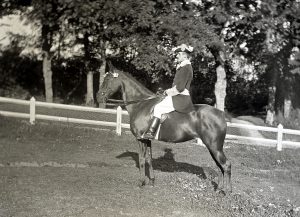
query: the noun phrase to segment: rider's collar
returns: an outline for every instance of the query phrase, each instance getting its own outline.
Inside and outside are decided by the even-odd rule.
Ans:
[[[190,60],[185,60],[183,61],[176,66],[176,69],[178,69],[186,65],[191,64]]]

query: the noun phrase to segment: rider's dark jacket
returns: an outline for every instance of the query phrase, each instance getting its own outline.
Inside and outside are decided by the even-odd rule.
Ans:
[[[192,81],[193,75],[193,70],[191,65],[189,61],[188,62],[188,63],[178,67],[173,81],[172,87],[176,86],[176,88],[179,93],[178,95],[172,96],[173,105],[176,111],[184,113],[187,113],[195,109],[194,108],[190,95],[185,95],[180,93],[187,92],[186,91],[186,90],[190,91],[190,86]]]

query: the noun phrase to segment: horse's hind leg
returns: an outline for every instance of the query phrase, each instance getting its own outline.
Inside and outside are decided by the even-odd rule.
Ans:
[[[218,150],[218,149],[213,148],[214,146],[209,148],[209,151],[216,164],[220,169],[221,170],[221,174],[219,176],[219,180],[218,187],[219,189],[223,189],[230,192],[232,191],[231,182],[231,164],[227,159],[222,149]]]
[[[154,180],[155,180],[153,168],[152,161],[152,148],[151,141],[149,140],[145,140],[147,141],[146,143],[147,145],[146,162],[148,166],[149,176],[149,184],[153,186],[154,186]]]
[[[218,188],[221,189],[226,188],[223,190],[231,192],[232,191],[231,180],[231,164],[227,159],[223,151],[223,146],[225,138],[225,133],[227,132],[221,133],[220,131],[217,133],[213,131],[208,131],[206,132],[201,134],[202,136],[201,138],[204,143],[208,149],[217,166],[218,166],[221,171],[221,175],[219,172],[219,179]]]
[[[139,171],[140,173],[139,186],[144,186],[146,184],[145,167],[146,152],[147,148],[147,144],[141,141],[138,141],[139,145]]]

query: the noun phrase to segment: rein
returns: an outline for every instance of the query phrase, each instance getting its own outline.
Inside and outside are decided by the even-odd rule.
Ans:
[[[120,106],[126,106],[132,104],[134,104],[149,100],[164,97],[160,95],[154,95],[156,96],[151,96],[147,98],[135,100],[127,101],[123,101],[123,103],[112,103]],[[114,100],[108,99],[108,101],[120,101],[118,100]]]

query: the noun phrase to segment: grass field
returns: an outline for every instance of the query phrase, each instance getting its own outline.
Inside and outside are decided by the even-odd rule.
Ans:
[[[34,127],[17,119],[0,118],[0,216],[32,217],[49,216],[53,217],[82,216],[200,216],[300,216],[300,150],[288,149],[278,152],[274,149],[238,144],[225,143],[225,153],[232,164],[232,172],[233,194],[225,195],[215,192],[214,187],[217,169],[206,148],[196,145],[191,142],[175,144],[153,141],[153,153],[156,182],[154,187],[138,188],[138,173],[137,145],[134,138],[131,134],[124,134],[120,137],[116,136],[114,131],[88,128],[78,128],[56,124],[38,122]]]

